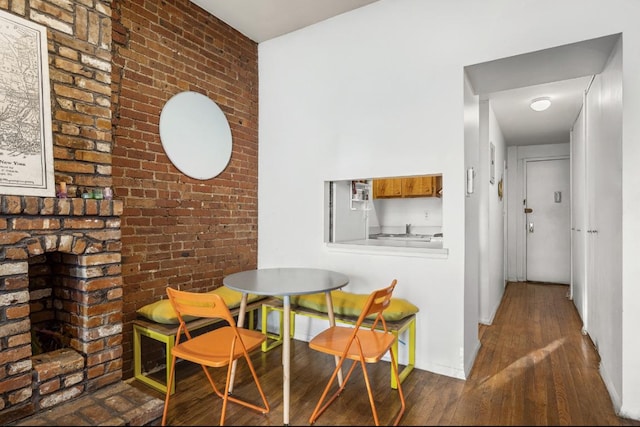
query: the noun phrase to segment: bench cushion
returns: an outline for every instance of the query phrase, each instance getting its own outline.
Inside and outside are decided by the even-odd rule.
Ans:
[[[358,317],[369,295],[370,294],[356,294],[340,290],[335,290],[331,292],[334,314],[339,315],[353,317]],[[419,311],[418,307],[404,299],[392,297],[389,307],[384,311],[383,316],[386,321],[398,321]],[[291,304],[296,305],[321,312],[327,312],[326,297],[324,293],[295,296],[291,296]]]
[[[150,320],[158,323],[167,324],[178,324],[179,322],[177,315],[171,304],[170,299],[164,299],[148,304],[138,309],[137,314]],[[207,293],[215,293],[221,296],[229,308],[233,309],[239,306],[241,301],[242,293],[223,286]],[[261,295],[249,294],[247,301],[248,303],[265,298]],[[184,316],[184,321],[189,322],[197,318],[190,316]]]

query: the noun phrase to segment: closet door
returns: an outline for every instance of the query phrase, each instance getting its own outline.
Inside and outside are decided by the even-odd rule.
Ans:
[[[619,59],[609,63],[603,72],[595,77],[587,94],[586,135],[586,180],[588,200],[587,245],[587,331],[595,345],[607,349],[619,348],[621,344],[620,324],[621,326],[622,298],[621,286],[622,280],[622,82],[621,64]]]

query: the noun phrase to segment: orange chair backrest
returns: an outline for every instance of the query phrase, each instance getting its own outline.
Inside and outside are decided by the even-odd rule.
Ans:
[[[220,318],[226,320],[231,326],[235,326],[235,321],[222,297],[214,293],[202,293],[182,291],[167,287],[166,291],[174,309],[176,311],[181,327],[184,327],[185,322],[183,316],[187,315],[190,316],[204,318]]]
[[[359,327],[366,318],[375,315],[375,319],[371,329],[375,329],[379,321],[382,323],[385,332],[387,332],[386,322],[385,321],[383,315],[384,310],[390,305],[391,300],[394,289],[397,283],[397,279],[394,279],[388,287],[372,292],[369,296],[357,321],[357,327]]]

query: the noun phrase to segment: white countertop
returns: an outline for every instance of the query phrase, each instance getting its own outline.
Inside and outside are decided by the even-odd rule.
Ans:
[[[332,250],[352,252],[363,252],[375,254],[384,254],[398,256],[415,256],[445,258],[448,256],[448,249],[443,248],[443,241],[429,241],[431,242],[408,240],[406,241],[400,240],[361,239],[363,240],[356,240],[332,243],[327,243],[327,247]]]

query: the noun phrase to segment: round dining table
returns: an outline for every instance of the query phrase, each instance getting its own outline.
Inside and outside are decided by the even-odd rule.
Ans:
[[[290,297],[294,295],[312,294],[324,292],[326,296],[330,326],[335,326],[335,320],[331,295],[331,291],[341,288],[349,283],[349,278],[344,274],[330,270],[311,268],[259,268],[235,273],[224,277],[223,284],[227,287],[242,293],[242,297],[237,324],[243,326],[248,294],[283,297],[283,335],[282,354],[283,376],[283,419],[285,427],[289,425],[290,391]],[[233,364],[230,391],[232,390],[235,373],[235,362]]]

